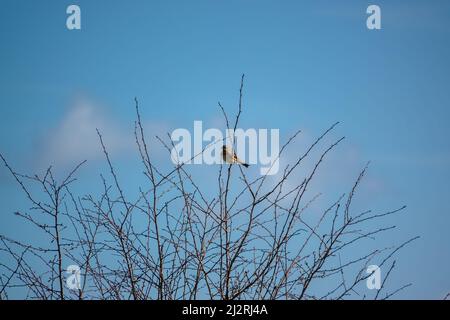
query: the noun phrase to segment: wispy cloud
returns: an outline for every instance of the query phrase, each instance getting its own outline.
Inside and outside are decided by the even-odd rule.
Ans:
[[[78,99],[69,108],[66,113],[56,126],[50,129],[45,136],[40,148],[41,152],[39,163],[40,166],[54,165],[58,167],[72,166],[75,164],[84,160],[94,161],[104,157],[96,130],[97,128],[101,133],[109,153],[113,156],[120,157],[132,155],[136,155],[136,149],[133,123],[126,123],[108,113],[106,109],[98,104],[86,99]],[[144,124],[146,131],[146,137],[152,145],[157,145],[153,136],[166,134],[168,126],[164,124],[147,121]]]
[[[305,195],[306,203],[320,193],[320,201],[316,201],[309,206],[309,212],[322,213],[327,206],[336,200],[343,193],[348,194],[356,179],[368,160],[360,148],[351,142],[351,137],[344,140],[325,157],[308,187],[308,191]],[[303,160],[299,166],[292,174],[284,185],[287,191],[294,188],[310,175],[316,163],[324,150],[342,136],[333,132],[329,137],[325,137],[323,141],[312,151],[308,157]],[[291,167],[297,160],[309,147],[313,143],[320,132],[314,133],[306,128],[297,138],[280,158],[280,167],[284,168],[288,163]],[[369,165],[369,169],[364,178],[360,186],[358,193],[358,199],[369,200],[375,194],[383,193],[385,188],[384,181],[379,177],[373,174]],[[283,172],[282,168],[277,175],[269,178],[274,184],[280,179]]]

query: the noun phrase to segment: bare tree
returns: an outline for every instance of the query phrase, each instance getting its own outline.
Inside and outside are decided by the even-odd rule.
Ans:
[[[315,219],[305,218],[308,208],[318,197],[308,195],[307,191],[326,157],[344,138],[340,138],[328,145],[322,144],[339,123],[333,124],[291,163],[282,168],[282,174],[274,181],[262,176],[251,178],[240,166],[225,164],[218,167],[213,187],[201,187],[187,165],[181,163],[166,171],[157,167],[146,141],[138,104],[136,99],[135,139],[147,183],[134,199],[129,199],[121,185],[118,173],[108,152],[107,143],[97,129],[98,137],[109,171],[109,178],[101,175],[102,193],[76,196],[70,189],[77,171],[85,162],[79,163],[60,183],[54,178],[51,167],[42,175],[27,176],[16,172],[1,154],[1,159],[32,205],[28,212],[16,212],[17,216],[34,225],[40,232],[35,236],[46,240],[46,246],[41,246],[1,236],[0,289],[0,299],[8,299],[10,292],[18,292],[25,298],[44,299],[299,299],[388,298],[411,284],[387,292],[386,285],[394,267],[396,253],[416,238],[409,239],[395,247],[377,248],[356,256],[352,250],[360,244],[396,227],[387,226],[370,229],[370,222],[387,220],[388,216],[402,212],[405,206],[388,212],[377,213],[370,210],[358,212],[353,209],[352,202],[367,169],[363,168],[349,192],[341,194]],[[371,297],[365,295],[365,280],[372,275],[366,272],[368,265],[375,263],[386,271],[381,288]],[[65,288],[65,266],[75,264],[81,268],[81,283],[77,290]],[[231,124],[224,107],[218,103],[228,128],[237,128],[242,113],[244,76],[242,77],[237,112]],[[312,168],[301,180],[294,176],[315,151],[320,153]],[[296,132],[281,148],[280,155],[284,154],[301,132]],[[163,146],[170,152],[173,143],[158,137]]]

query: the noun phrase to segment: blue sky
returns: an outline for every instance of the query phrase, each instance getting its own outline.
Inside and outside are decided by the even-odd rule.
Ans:
[[[260,128],[279,128],[283,137],[301,128],[309,136],[315,136],[335,121],[342,121],[338,132],[348,138],[333,159],[339,169],[330,164],[323,179],[330,182],[332,190],[352,181],[367,161],[371,161],[367,185],[363,190],[362,199],[368,207],[385,210],[407,205],[407,213],[395,221],[400,227],[390,239],[400,241],[419,234],[422,238],[400,254],[395,280],[400,285],[411,281],[414,285],[398,297],[408,298],[443,298],[450,289],[450,277],[447,272],[450,261],[449,239],[450,207],[447,197],[450,192],[450,129],[449,125],[450,77],[450,3],[446,1],[298,1],[237,0],[223,1],[17,1],[3,0],[0,7],[0,150],[19,170],[31,173],[53,162],[61,172],[86,157],[90,166],[81,173],[80,189],[94,188],[90,177],[102,166],[92,127],[100,127],[107,135],[112,149],[122,167],[125,182],[132,188],[136,163],[127,157],[134,117],[133,98],[139,97],[144,121],[152,132],[168,131],[180,127],[191,128],[194,120],[202,120],[213,126],[220,118],[217,100],[229,109],[236,105],[240,76],[245,73],[245,115],[241,126]],[[23,197],[2,166],[0,170],[0,233],[20,235],[23,230],[10,213],[23,206]],[[67,6],[73,2],[81,7],[82,30],[68,31],[65,26]],[[366,28],[366,9],[369,4],[379,4],[382,14],[382,30],[370,31]]]

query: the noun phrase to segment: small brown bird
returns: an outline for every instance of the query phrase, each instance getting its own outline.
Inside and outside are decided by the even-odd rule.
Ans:
[[[246,167],[246,169],[250,165],[240,160],[232,150],[233,149],[231,149],[225,145],[222,148],[222,158],[224,162],[234,164],[240,164]]]

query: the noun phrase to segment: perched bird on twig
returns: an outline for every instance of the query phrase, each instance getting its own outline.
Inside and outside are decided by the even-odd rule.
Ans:
[[[233,150],[225,145],[222,148],[222,158],[224,162],[232,164],[240,164],[246,167],[246,169],[250,165],[240,160],[233,151]]]

